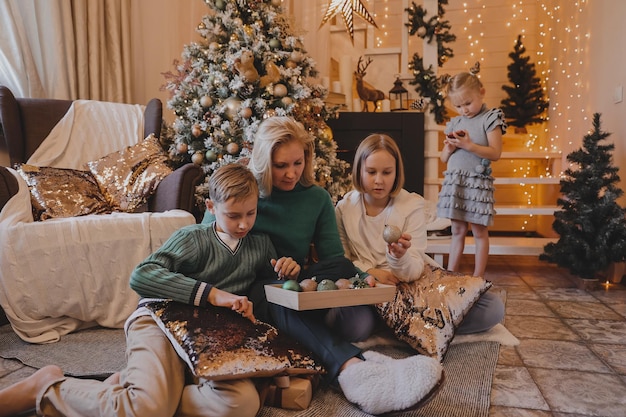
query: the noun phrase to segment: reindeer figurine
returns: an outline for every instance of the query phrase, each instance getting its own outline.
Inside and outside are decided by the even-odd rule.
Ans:
[[[354,73],[356,81],[356,88],[359,97],[363,103],[363,107],[362,111],[369,112],[368,102],[374,102],[374,112],[375,112],[379,102],[385,99],[384,93],[380,90],[373,88],[363,81],[363,78],[366,74],[365,70],[372,63],[372,59],[370,56],[367,61],[363,63],[361,59],[364,57],[360,56],[357,65],[357,69]]]

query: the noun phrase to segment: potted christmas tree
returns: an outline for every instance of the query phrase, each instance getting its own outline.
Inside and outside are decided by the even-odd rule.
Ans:
[[[565,171],[560,183],[560,190],[563,197],[558,199],[557,204],[563,209],[556,211],[553,229],[561,236],[557,242],[546,245],[540,258],[569,269],[571,273],[585,279],[596,279],[599,273],[605,272],[612,263],[624,262],[626,258],[626,211],[615,202],[624,192],[616,185],[620,180],[617,167],[612,164],[612,152],[615,144],[600,144],[611,134],[601,131],[600,113],[593,116],[593,130],[583,138],[583,147],[567,155],[567,160],[573,165]]]
[[[170,153],[173,160],[179,162],[191,161],[203,167],[207,179],[219,166],[247,158],[254,144],[254,136],[262,120],[275,115],[290,116],[301,122],[316,139],[316,173],[318,182],[327,189],[333,198],[337,199],[350,189],[349,165],[336,156],[337,145],[333,138],[331,128],[324,122],[336,112],[325,105],[326,90],[320,85],[311,84],[309,80],[317,75],[313,61],[307,54],[301,38],[292,31],[288,17],[282,13],[281,0],[242,1],[238,0],[214,0],[205,2],[210,10],[196,28],[203,40],[185,45],[181,62],[175,62],[176,70],[166,74],[166,89],[172,93],[167,105],[177,116],[170,130],[171,140]],[[200,206],[206,195],[206,182],[196,190]]]
[[[540,80],[536,75],[536,71],[534,63],[530,63],[530,56],[524,56],[526,49],[523,45],[521,35],[519,35],[515,44],[513,52],[509,53],[512,63],[507,66],[508,72],[508,77],[512,85],[503,85],[502,88],[509,96],[501,101],[501,107],[509,125],[514,126],[516,133],[526,133],[526,126],[533,124],[544,122],[543,114],[548,107],[549,103],[545,98],[543,89],[541,85]]]

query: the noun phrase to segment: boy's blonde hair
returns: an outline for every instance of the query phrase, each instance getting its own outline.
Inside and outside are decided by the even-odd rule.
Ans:
[[[479,91],[484,87],[482,83],[477,75],[480,70],[480,64],[478,61],[469,71],[460,73],[453,76],[447,75],[442,76],[442,82],[444,86],[444,92],[445,96],[453,95],[457,92],[463,89],[467,89]]]
[[[359,192],[364,193],[361,171],[366,159],[375,152],[381,150],[389,152],[394,158],[396,162],[396,175],[393,187],[390,193],[392,197],[397,195],[403,187],[405,179],[404,172],[403,162],[400,151],[395,141],[387,134],[376,133],[368,136],[359,144],[355,155],[352,172],[353,186]]]
[[[302,124],[290,117],[284,116],[275,116],[264,120],[260,125],[256,133],[251,157],[248,166],[257,180],[261,197],[267,197],[271,195],[273,185],[272,170],[272,158],[275,150],[282,145],[295,140],[302,145],[304,152],[304,170],[299,183],[305,187],[315,184],[315,179],[313,166],[314,150],[314,139],[305,129]]]
[[[236,201],[240,201],[252,196],[259,197],[259,190],[256,179],[250,170],[246,167],[238,163],[232,163],[220,167],[212,173],[209,179],[209,199],[215,203],[224,203],[232,198]]]

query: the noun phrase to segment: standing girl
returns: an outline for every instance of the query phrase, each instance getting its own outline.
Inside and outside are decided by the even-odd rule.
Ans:
[[[488,109],[483,102],[485,89],[477,76],[479,66],[478,62],[470,71],[458,74],[445,80],[447,97],[460,115],[451,119],[444,131],[446,136],[440,158],[447,166],[437,205],[437,213],[439,217],[451,219],[452,238],[447,269],[453,271],[458,271],[465,244],[465,238],[470,226],[476,244],[474,275],[483,277],[485,273],[489,250],[488,226],[493,225],[494,207],[494,189],[490,163],[500,158],[502,146],[502,136],[506,129],[503,112],[499,109]]]

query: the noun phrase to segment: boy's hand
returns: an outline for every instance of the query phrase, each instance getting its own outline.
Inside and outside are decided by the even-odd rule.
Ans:
[[[391,255],[397,259],[401,258],[407,251],[411,246],[411,242],[412,236],[406,233],[403,233],[398,241],[387,245],[388,250]]]
[[[254,323],[257,321],[253,313],[253,303],[245,296],[236,295],[219,289],[214,286],[209,293],[208,298],[209,303],[215,306],[230,308],[232,310],[237,312]]]
[[[299,264],[290,257],[283,257],[277,260],[273,259],[270,261],[272,266],[277,274],[279,279],[296,279],[300,272],[301,268]]]

